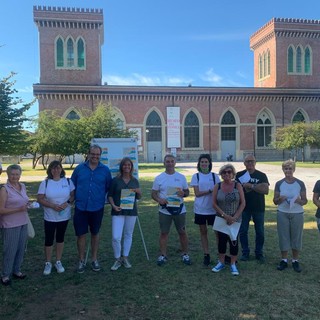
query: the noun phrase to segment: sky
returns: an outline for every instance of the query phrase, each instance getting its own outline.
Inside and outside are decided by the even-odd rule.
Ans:
[[[103,9],[104,17],[104,44],[102,48],[102,83],[106,82],[110,85],[184,86],[225,87],[253,87],[253,53],[250,49],[249,40],[251,35],[273,18],[283,18],[320,19],[320,0],[270,0],[266,1],[246,0],[135,0],[1,0],[0,15],[0,79],[8,76],[12,71],[16,73],[14,78],[16,82],[14,88],[18,91],[17,96],[27,103],[33,100],[32,85],[39,82],[39,62],[38,31],[33,19],[33,5],[47,6]],[[28,112],[27,116],[37,116],[39,106],[36,102]]]

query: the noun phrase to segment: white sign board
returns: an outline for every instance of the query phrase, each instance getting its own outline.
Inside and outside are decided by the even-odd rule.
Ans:
[[[167,147],[170,148],[179,148],[181,147],[180,142],[180,107],[167,107],[167,134],[168,140],[167,138],[168,143]]]
[[[124,157],[130,158],[133,163],[134,169],[133,175],[138,179],[138,159],[137,140],[134,138],[95,138],[91,140],[91,145],[95,144],[100,146],[102,149],[101,162],[108,166],[110,170],[113,178],[117,175],[119,171],[119,165],[121,161]]]

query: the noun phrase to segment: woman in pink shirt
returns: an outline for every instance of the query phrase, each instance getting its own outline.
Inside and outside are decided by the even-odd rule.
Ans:
[[[8,182],[2,186],[0,190],[0,227],[2,232],[3,244],[3,255],[2,268],[1,283],[6,286],[11,284],[11,275],[17,279],[23,279],[27,276],[20,271],[23,259],[27,238],[27,208],[29,199],[26,193],[26,189],[25,185],[19,182],[21,175],[21,167],[18,165],[11,165],[7,167]]]

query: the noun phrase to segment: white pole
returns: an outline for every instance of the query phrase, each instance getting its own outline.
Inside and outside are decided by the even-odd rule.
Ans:
[[[144,238],[141,227],[138,215],[137,217],[137,221],[141,236],[141,237],[143,244],[145,252],[147,259],[148,260],[150,260],[149,257],[146,246]]]

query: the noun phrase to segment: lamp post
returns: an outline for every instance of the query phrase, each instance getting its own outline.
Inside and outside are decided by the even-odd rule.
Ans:
[[[253,146],[253,154],[255,158],[255,131],[253,128],[252,132]]]
[[[147,163],[149,162],[148,153],[148,137],[149,129],[147,129],[145,130],[146,134],[145,147],[146,151]]]

